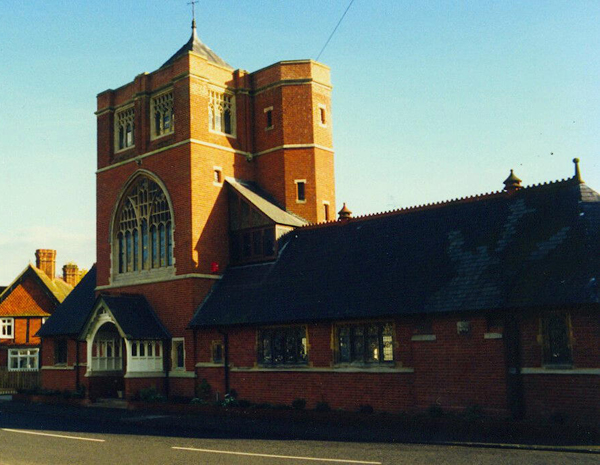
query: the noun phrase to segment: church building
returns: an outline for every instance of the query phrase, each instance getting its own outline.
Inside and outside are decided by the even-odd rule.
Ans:
[[[42,379],[44,388],[77,390],[84,385],[90,398],[122,395],[129,400],[151,385],[167,396],[192,398],[209,390],[216,398],[234,390],[240,398],[259,403],[287,404],[304,398],[309,408],[326,401],[332,408],[357,410],[361,405],[392,412],[439,408],[458,411],[476,405],[491,413],[541,416],[564,412],[581,417],[600,414],[600,196],[583,182],[577,161],[573,178],[526,188],[512,172],[499,192],[436,204],[354,218],[345,204],[336,219],[329,68],[312,60],[282,61],[254,72],[233,68],[198,39],[194,21],[190,40],[156,71],[139,75],[130,83],[97,96],[97,263],[37,334],[43,338]]]

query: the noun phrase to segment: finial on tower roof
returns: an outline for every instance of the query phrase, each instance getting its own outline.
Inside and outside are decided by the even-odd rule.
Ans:
[[[522,182],[514,173],[513,169],[511,169],[510,174],[503,183],[505,185],[504,189],[507,193],[511,194],[517,191],[518,190],[522,189],[521,182]]]
[[[573,162],[575,165],[575,172],[574,177],[573,179],[577,182],[581,184],[583,183],[583,181],[581,177],[581,174],[579,166],[579,161],[581,161],[577,158],[575,158],[574,157]]]
[[[195,12],[195,4],[199,3],[198,2],[198,0],[194,0],[196,1],[191,1],[186,4],[193,6],[192,7],[192,17],[193,15],[192,24],[192,29],[194,33],[196,29]]]

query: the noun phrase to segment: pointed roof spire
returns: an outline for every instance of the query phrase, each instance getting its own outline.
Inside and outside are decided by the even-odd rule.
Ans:
[[[352,211],[349,210],[345,203],[343,203],[343,207],[342,208],[338,213],[339,217],[338,216],[338,220],[347,220],[351,218],[352,216]]]
[[[517,177],[514,172],[512,168],[508,177],[503,182],[505,186],[504,189],[507,193],[511,194],[522,188],[521,184],[522,180]]]
[[[180,57],[185,54],[192,52],[196,53],[204,57],[209,61],[218,65],[228,68],[233,69],[230,65],[221,58],[199,39],[196,30],[196,26],[195,13],[192,22],[192,33],[190,38],[187,43],[183,46],[160,67],[163,68],[170,65]]]
[[[575,158],[574,157],[573,162],[575,165],[575,173],[573,178],[577,183],[582,184],[585,182],[582,179],[580,170],[579,165],[580,160],[577,158]]]

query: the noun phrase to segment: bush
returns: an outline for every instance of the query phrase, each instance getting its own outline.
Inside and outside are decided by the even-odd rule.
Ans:
[[[482,410],[480,406],[475,404],[467,407],[464,412],[464,416],[466,420],[471,421],[480,419],[484,416]]]
[[[331,411],[331,408],[327,402],[323,401],[319,402],[318,402],[315,407],[315,411],[322,412],[327,412]]]
[[[144,402],[163,402],[167,399],[153,386],[150,387],[141,389],[139,392],[139,399]]]
[[[241,408],[249,408],[253,405],[250,401],[243,399],[237,401],[237,405]]]
[[[292,408],[296,410],[304,410],[306,406],[306,400],[304,399],[295,399],[291,404]]]
[[[360,405],[359,410],[360,413],[367,414],[372,414],[374,411],[373,407],[371,405],[365,404],[367,405]]]
[[[437,404],[433,404],[428,408],[427,412],[430,417],[434,418],[438,418],[444,415],[444,412],[441,406]]]
[[[562,425],[566,424],[567,422],[568,417],[567,416],[564,412],[557,411],[553,413],[552,413],[549,419],[551,423]]]
[[[209,384],[205,378],[203,378],[200,383],[196,386],[196,398],[207,400],[211,397],[212,389],[211,385]]]
[[[256,404],[255,407],[257,409],[273,409],[273,405],[269,403],[259,403],[261,404]]]

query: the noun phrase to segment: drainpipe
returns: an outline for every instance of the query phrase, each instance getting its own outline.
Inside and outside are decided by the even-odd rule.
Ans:
[[[78,338],[74,338],[74,339],[76,346],[76,359],[75,363],[76,381],[76,391],[79,391],[80,387],[80,376],[79,372],[80,360],[80,342],[76,339]],[[68,351],[67,349],[67,353],[68,355]]]
[[[511,313],[507,315],[504,331],[506,340],[505,348],[507,371],[507,401],[513,417],[516,419],[520,419],[524,417],[526,408],[525,403],[523,381],[521,369],[522,368],[521,353],[520,323],[518,315]]]
[[[165,340],[165,345],[166,347],[163,356],[165,371],[165,381],[164,383],[165,395],[168,399],[170,392],[170,383],[169,372],[171,368],[171,358],[170,356],[172,348],[171,339],[167,339],[169,340]]]
[[[229,377],[229,352],[228,337],[228,333],[221,330],[217,331],[223,336],[224,356],[224,374],[225,394],[229,394],[230,390]]]

